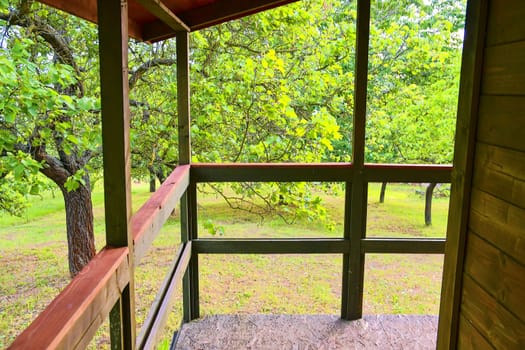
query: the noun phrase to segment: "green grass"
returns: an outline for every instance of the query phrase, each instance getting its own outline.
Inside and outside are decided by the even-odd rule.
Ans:
[[[341,290],[341,257],[337,255],[205,255],[200,257],[200,283],[201,311],[203,315],[232,313],[339,314]],[[36,316],[69,281],[65,237],[65,218],[61,195],[50,193],[31,199],[31,206],[21,219],[3,215],[0,220],[0,348],[7,346]],[[367,255],[365,267],[364,314],[392,313],[415,314],[438,314],[442,263],[443,257],[439,255]],[[418,186],[403,184],[388,184],[385,203],[379,205],[379,184],[370,184],[367,229],[370,236],[407,237],[444,237],[448,204],[448,198],[435,198],[433,202],[433,226],[425,227],[423,214],[424,198],[415,192]],[[201,225],[208,219],[225,228],[225,237],[340,237],[343,233],[344,202],[342,194],[335,196],[322,196],[332,220],[337,224],[332,232],[321,223],[304,221],[288,225],[277,219],[268,218],[262,226],[259,218],[231,210],[223,201],[210,195],[199,195],[199,230],[201,236],[209,236]],[[177,217],[171,217],[136,271],[137,324],[141,325],[171,263],[179,243],[180,225]],[[101,248],[104,242],[103,205],[103,194],[100,187],[96,187],[93,196],[97,249]],[[179,326],[181,319],[180,290],[163,344],[168,344],[172,331]],[[133,206],[136,210],[149,196],[146,184],[133,184]],[[106,325],[92,343],[92,348],[107,348]]]

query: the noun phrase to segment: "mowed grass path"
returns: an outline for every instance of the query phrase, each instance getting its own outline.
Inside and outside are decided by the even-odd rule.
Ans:
[[[318,314],[339,314],[341,289],[341,257],[337,255],[205,255],[200,257],[201,315],[232,313]],[[0,218],[0,348],[7,346],[38,314],[69,281],[63,203],[61,195],[48,193],[43,197],[33,197],[31,207],[21,219],[4,215]],[[366,256],[364,314],[396,313],[407,314],[438,314],[443,255],[381,255],[375,254]],[[378,204],[379,184],[370,184],[367,230],[369,236],[402,237],[444,237],[449,198],[435,198],[433,202],[433,226],[425,227],[423,218],[424,198],[415,193],[422,187],[403,184],[388,184],[385,203]],[[342,237],[344,204],[342,193],[334,196],[321,195],[336,226],[331,232],[321,223],[304,221],[288,226],[278,219],[267,218],[262,225],[258,217],[232,210],[220,199],[209,195],[199,197],[200,236],[210,236],[201,225],[208,219],[225,228],[225,237]],[[137,321],[140,326],[171,263],[180,240],[179,218],[175,215],[167,223],[143,262],[136,270]],[[103,195],[98,186],[93,193],[97,250],[104,246]],[[133,208],[137,209],[150,197],[145,184],[133,184]],[[170,331],[177,328],[180,322],[181,306],[178,302],[170,319]],[[93,348],[105,347],[108,338],[100,335],[94,342]]]

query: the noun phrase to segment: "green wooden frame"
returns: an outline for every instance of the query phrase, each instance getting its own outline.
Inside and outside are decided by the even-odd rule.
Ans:
[[[365,258],[366,253],[444,253],[445,239],[408,239],[386,238],[366,238],[366,226],[368,191],[368,182],[450,182],[451,166],[445,166],[370,164],[365,164],[365,144],[370,13],[370,0],[358,0],[357,16],[356,61],[353,124],[352,163],[286,164],[191,164],[190,187],[194,203],[188,215],[192,218],[192,234],[186,238],[191,241],[196,258],[201,254],[333,254],[342,254],[343,258],[341,317],[346,320],[354,320],[362,317],[363,292]],[[337,239],[199,239],[196,231],[197,227],[196,196],[195,188],[197,183],[221,182],[243,182],[296,182],[307,181],[344,182],[346,186],[345,195],[345,213],[343,238]],[[187,288],[192,297],[185,297],[185,322],[198,317],[198,264],[195,260],[193,273],[188,272]]]
[[[481,73],[487,21],[488,7],[488,0],[473,0],[468,2],[461,74],[456,131],[456,138],[454,158],[454,168],[451,181],[451,193],[443,275],[437,345],[437,349],[455,349],[457,345],[464,259],[470,201],[477,121],[479,102]]]
[[[129,127],[130,119],[128,85],[128,9],[126,1],[116,0],[98,0],[98,7],[100,72],[101,78],[101,102],[104,178],[106,241],[108,246],[120,247],[127,246],[132,252],[133,242],[130,228],[131,212],[131,191]],[[121,296],[110,313],[110,329],[112,348],[117,349],[121,348],[134,349],[136,336],[133,258],[129,258],[129,282],[122,292]]]

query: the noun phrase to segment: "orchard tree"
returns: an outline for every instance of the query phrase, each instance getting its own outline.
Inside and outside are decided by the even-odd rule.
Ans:
[[[100,172],[101,162],[100,158],[101,148],[97,31],[95,26],[75,17],[61,13],[32,1],[24,0],[18,2],[2,3],[0,14],[3,32],[2,45],[5,49],[0,52],[0,137],[0,209],[18,215],[24,206],[24,195],[38,193],[47,183],[39,174],[44,175],[60,189],[65,203],[69,269],[72,276],[76,275],[89,261],[95,253],[91,191],[91,176]],[[141,63],[133,68],[129,78],[131,87],[150,69],[157,66],[158,62],[135,60]],[[135,105],[143,106],[146,102],[134,101]]]
[[[342,132],[337,119],[351,118],[348,112],[352,100],[353,70],[343,69],[342,64],[351,60],[355,35],[353,20],[355,13],[349,10],[346,5],[336,1],[303,1],[201,31],[192,34],[192,140],[195,162],[318,162],[334,160],[335,149],[338,141],[349,137]],[[279,215],[288,222],[299,217],[325,219],[326,214],[319,197],[313,194],[311,183],[242,183],[228,185],[236,194],[230,195],[219,185],[209,185],[224,197],[232,207],[258,214],[262,217],[270,213]]]
[[[459,69],[462,43],[461,32],[464,23],[465,3],[449,0],[422,1],[418,0],[405,0],[397,4],[390,1],[378,1],[373,3],[372,11],[370,57],[369,107],[367,125],[367,160],[373,162],[444,164],[452,162],[453,143],[459,81]],[[430,209],[433,190],[437,184],[427,185],[425,219],[427,226],[431,223]],[[382,183],[380,202],[384,200],[386,183]]]
[[[352,61],[352,53],[355,36],[353,22],[355,11],[334,1],[326,2],[305,1],[287,6],[193,33],[191,39],[191,99],[193,160],[197,162],[318,162],[345,158],[335,155],[336,151],[348,154],[348,143],[344,152],[340,140],[349,136],[341,133],[338,120],[350,119],[348,113],[352,97],[353,71],[350,66],[343,69],[341,65]],[[132,136],[134,164],[143,164],[136,170],[147,169],[142,175],[154,174],[160,180],[177,163],[176,114],[176,97],[175,71],[171,65],[175,50],[173,42],[169,40],[146,51],[138,46],[131,46],[136,61],[130,60],[131,71],[137,71],[146,62],[160,63],[134,81],[132,95]],[[234,190],[235,195],[218,185],[211,185],[211,189],[221,194],[232,207],[258,214],[262,217],[270,213],[279,215],[287,221],[293,221],[296,217],[321,218],[326,214],[318,196],[312,196],[311,185],[302,183],[276,184],[245,183],[227,185]]]
[[[0,146],[0,187],[4,193],[8,191],[14,202],[2,203],[2,208],[14,212],[8,208],[20,208],[21,202],[15,200],[26,193],[35,194],[40,191],[42,180],[38,179],[37,173],[43,174],[60,188],[65,202],[70,274],[75,275],[95,255],[89,162],[98,154],[100,147],[100,135],[97,100],[85,92],[96,88],[88,83],[93,81],[89,70],[98,63],[93,60],[95,49],[96,33],[91,25],[68,16],[62,16],[41,6],[34,6],[31,1],[22,1],[8,5],[3,1],[0,18],[3,22],[2,50],[0,54],[0,78],[2,82],[0,86],[0,130],[2,142]],[[64,30],[68,31],[69,37],[64,36]]]
[[[405,0],[396,4],[390,1],[373,2],[370,43],[370,56],[369,107],[367,125],[367,160],[374,162],[411,163],[427,163],[442,164],[451,162],[459,80],[459,67],[462,43],[459,30],[464,17],[464,4],[450,0],[435,0],[430,2],[418,0]]]

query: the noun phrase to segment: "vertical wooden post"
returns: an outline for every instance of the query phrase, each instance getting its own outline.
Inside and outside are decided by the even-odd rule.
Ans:
[[[459,313],[460,309],[465,249],[469,211],[477,124],[484,48],[487,20],[488,0],[473,0],[468,2],[465,29],[465,35],[462,60],[454,153],[453,169],[451,177],[451,192],[444,263],[437,345],[437,349],[455,349],[457,345],[457,335],[459,324]]]
[[[362,309],[365,256],[361,248],[361,239],[366,236],[366,225],[368,185],[365,181],[363,176],[365,151],[365,135],[367,100],[368,51],[369,41],[370,13],[370,0],[359,0],[357,4],[356,70],[355,75],[353,130],[353,160],[353,173],[352,182],[346,184],[345,234],[345,239],[350,239],[350,253],[343,256],[343,285],[341,318],[348,320],[354,320],[362,317]],[[347,190],[351,186],[351,191]]]
[[[190,109],[190,90],[189,67],[189,32],[178,32],[176,35],[177,59],[177,88],[178,122],[179,158],[179,164],[191,164],[191,147],[190,128],[191,124]],[[184,321],[186,322],[199,317],[198,255],[194,255],[191,259],[186,273],[183,280],[183,295]],[[197,237],[197,225],[196,184],[191,182],[187,190],[181,199],[181,241],[186,242]]]
[[[178,152],[179,158],[179,164],[190,164],[191,162],[190,118],[190,88],[189,65],[189,32],[178,32],[176,35],[176,48],[177,70],[177,96],[178,118],[178,140],[179,148]]]
[[[129,125],[130,121],[129,110],[128,81],[128,9],[126,0],[98,0],[99,48],[101,84],[101,100],[104,182],[106,237],[107,245],[117,247],[128,246],[130,250],[128,256],[130,268],[130,282],[123,292],[120,299],[111,311],[110,320],[111,345],[113,349],[135,349],[135,318],[134,295],[133,243],[130,229],[131,207],[131,194]]]

